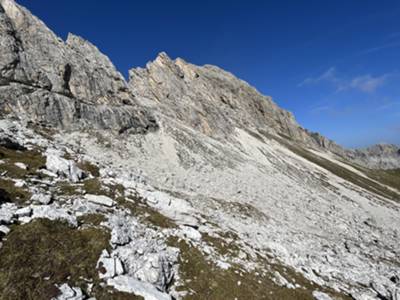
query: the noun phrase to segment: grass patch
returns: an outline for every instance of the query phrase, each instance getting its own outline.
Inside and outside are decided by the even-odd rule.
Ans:
[[[364,189],[381,196],[396,201],[400,201],[400,193],[395,192],[380,184],[368,178],[366,178],[352,171],[333,162],[310,152],[305,149],[298,146],[293,145],[283,139],[273,136],[269,136],[284,145],[290,150],[296,154],[321,167],[329,171],[337,176],[342,178]],[[395,182],[398,175],[398,170],[393,174],[388,175],[387,171],[373,171],[371,170],[370,174],[367,173],[366,175],[370,175],[375,173],[372,178],[378,178],[377,174],[381,174],[380,180],[379,181],[383,183],[382,178],[386,178],[387,181],[398,186],[400,185],[399,181]],[[382,174],[386,174],[385,177]]]
[[[365,173],[368,177],[384,184],[398,190],[400,194],[400,169],[386,170],[379,170],[369,169],[357,167],[361,171]]]
[[[191,292],[184,299],[194,300],[213,299],[250,299],[259,300],[263,299],[272,300],[290,300],[294,299],[299,300],[314,299],[311,293],[315,290],[324,291],[338,299],[350,299],[350,297],[329,291],[309,282],[300,275],[294,272],[290,275],[295,276],[296,282],[301,284],[306,289],[291,289],[279,286],[272,281],[271,277],[256,271],[248,272],[244,270],[239,266],[235,265],[227,270],[223,270],[210,261],[195,247],[193,247],[183,240],[179,240],[175,237],[168,238],[168,245],[181,249],[179,260],[179,268],[180,280],[176,290],[187,291]],[[282,266],[280,270],[282,273]]]
[[[71,184],[69,181],[61,181],[56,183],[56,194],[60,196],[70,196],[81,195],[83,191],[82,190],[80,186],[78,185]]]
[[[236,214],[246,218],[258,220],[267,220],[268,218],[265,214],[252,205],[248,203],[244,203],[227,201],[220,199],[214,198],[214,200],[218,202],[222,207],[223,209],[232,213],[232,214]]]
[[[108,232],[93,227],[80,230],[72,228],[66,223],[42,219],[38,219],[28,224],[13,227],[0,251],[0,299],[50,299],[58,291],[54,288],[54,284],[60,284],[67,282],[72,286],[82,286],[82,278],[93,279],[97,278],[96,263],[103,249],[108,248],[110,236]]]
[[[83,188],[85,192],[89,194],[100,195],[107,195],[108,197],[108,193],[103,187],[101,181],[97,178],[91,178],[93,179],[88,179],[83,182]]]
[[[14,181],[5,179],[0,179],[0,191],[1,189],[0,197],[3,199],[0,199],[0,203],[3,202],[12,202],[18,205],[24,204],[26,202],[31,198],[31,193],[22,188],[16,187]]]
[[[100,171],[99,167],[95,165],[90,162],[86,161],[82,161],[84,162],[78,162],[77,165],[78,167],[87,173],[89,173],[93,175],[95,177],[100,177]]]
[[[239,240],[239,238],[236,234],[229,232],[225,232],[227,233],[220,233],[218,234],[222,237],[218,237],[212,236],[207,233],[203,233],[202,236],[202,240],[208,244],[214,247],[220,255],[224,256],[226,255],[233,256],[237,256],[240,251],[240,247],[235,242]]]
[[[144,199],[137,197],[133,199],[128,200],[122,197],[116,198],[116,200],[120,206],[127,208],[131,213],[141,221],[154,226],[162,228],[176,228],[177,226],[175,222],[171,219],[165,216],[156,210],[152,208],[146,203]]]
[[[102,214],[90,213],[92,214],[86,214],[77,218],[79,224],[87,224],[95,226],[99,226],[102,222],[106,221],[106,219],[104,215]]]
[[[29,175],[33,175],[36,174],[37,170],[44,167],[46,162],[45,156],[44,158],[39,151],[33,150],[19,151],[10,149],[0,146],[0,158],[4,162],[0,166],[0,173],[6,171],[7,176],[14,178],[24,178]],[[14,164],[18,162],[24,163],[27,167],[26,170],[18,167]]]
[[[109,287],[102,288],[98,287],[94,292],[93,295],[95,296],[97,300],[144,300],[144,298],[140,296],[137,296],[133,294],[117,291],[116,290]]]
[[[83,182],[83,186],[84,192],[88,194],[101,195],[107,196],[111,198],[116,198],[124,195],[124,190],[125,190],[123,186],[119,184],[113,185],[107,185],[103,184],[99,178],[90,178],[92,179],[88,179]]]
[[[168,242],[170,246],[178,247],[181,251],[179,265],[179,273],[183,283],[176,289],[191,292],[184,298],[193,300],[208,299],[252,299],[256,300],[261,299],[296,299],[300,300],[307,299],[313,299],[311,292],[305,290],[295,289],[286,289],[281,287],[277,287],[269,278],[253,273],[247,273],[238,267],[233,267],[227,270],[224,270],[218,267],[212,262],[207,260],[201,252],[196,248],[191,246],[183,240],[179,241],[175,238],[170,238]]]

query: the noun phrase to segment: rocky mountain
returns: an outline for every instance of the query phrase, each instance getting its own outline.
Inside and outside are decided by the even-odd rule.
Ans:
[[[357,149],[351,154],[350,158],[359,164],[366,166],[370,168],[387,169],[394,169],[399,168],[400,147],[395,145],[387,144],[379,144],[372,146],[365,149]]]
[[[1,106],[3,112],[11,111],[19,116],[35,123],[42,123],[63,128],[80,128],[84,126],[106,128],[117,130],[125,130],[129,128],[143,132],[155,127],[154,120],[138,108],[122,76],[108,59],[95,46],[79,37],[70,34],[66,42],[62,41],[39,20],[24,8],[16,5],[12,0],[2,2],[0,23],[1,41],[0,83],[2,91],[2,99]]]
[[[317,133],[309,132],[298,124],[292,114],[278,107],[272,100],[233,75],[215,66],[195,66],[179,58],[174,60],[162,53],[145,67],[132,69],[128,83],[105,55],[89,42],[72,34],[64,42],[27,10],[11,0],[0,1],[0,299],[321,299],[400,299],[400,154],[397,146],[380,145],[364,150],[345,149]]]

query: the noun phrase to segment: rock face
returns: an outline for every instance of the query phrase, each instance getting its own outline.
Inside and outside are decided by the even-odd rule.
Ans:
[[[395,145],[385,144],[379,144],[363,149],[358,149],[354,151],[349,154],[349,158],[362,165],[364,165],[370,168],[383,169],[393,169],[400,168],[400,147]]]
[[[207,65],[201,67],[190,64],[181,59],[171,60],[165,53],[161,53],[153,62],[148,63],[145,69],[139,68],[130,70],[130,78],[129,85],[133,93],[143,104],[157,109],[165,115],[209,136],[216,137],[229,137],[233,132],[235,127],[261,132],[271,132],[283,134],[297,140],[312,141],[308,133],[297,124],[292,114],[278,107],[270,97],[261,95],[258,91],[243,81],[238,79],[231,74],[215,66]]]
[[[263,95],[243,81],[218,67],[207,65],[201,67],[190,64],[181,59],[172,60],[165,53],[161,53],[154,61],[147,64],[146,68],[137,68],[130,71],[129,85],[107,57],[100,52],[92,43],[70,33],[65,42],[58,37],[39,20],[28,11],[11,0],[0,0],[0,54],[2,58],[0,64],[0,113],[14,115],[24,121],[38,125],[55,126],[66,129],[96,128],[113,130],[118,132],[143,133],[156,130],[158,126],[156,120],[144,107],[150,107],[159,118],[168,118],[182,123],[209,136],[221,139],[230,138],[234,128],[242,128],[257,134],[274,134],[288,138],[308,147],[322,149],[371,167],[400,168],[400,159],[393,155],[389,158],[378,155],[369,160],[369,152],[363,152],[347,150],[317,133],[310,132],[298,125],[291,113],[278,107],[270,97]]]
[[[154,61],[147,64],[145,68],[137,68],[130,70],[130,77],[129,86],[132,92],[143,105],[157,111],[159,118],[168,118],[168,122],[182,123],[187,126],[208,136],[222,140],[231,138],[235,128],[240,128],[258,135],[273,134],[293,141],[303,146],[324,150],[371,168],[400,168],[400,161],[399,148],[395,146],[376,146],[369,149],[356,151],[345,149],[334,142],[317,133],[308,131],[300,126],[291,113],[278,107],[270,97],[261,94],[247,83],[237,78],[230,73],[212,65],[198,66],[185,62],[181,57],[173,60],[165,53],[160,53]]]
[[[11,113],[24,120],[41,124],[54,125],[64,128],[78,128],[82,126],[93,127],[123,131],[131,129],[135,132],[144,132],[157,128],[153,118],[137,106],[135,100],[129,91],[126,82],[107,57],[102,54],[95,46],[81,38],[70,34],[66,42],[62,41],[39,20],[24,8],[18,5],[12,0],[0,0],[0,54],[1,58],[0,67],[0,105],[2,113]]]

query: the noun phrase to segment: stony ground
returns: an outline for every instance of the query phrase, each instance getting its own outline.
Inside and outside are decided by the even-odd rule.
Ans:
[[[204,143],[203,148],[190,148],[177,150],[182,144],[174,143],[174,139],[185,137],[170,134],[169,140],[155,135],[139,140],[132,138],[117,139],[106,132],[58,134],[28,129],[15,122],[2,120],[0,124],[2,141],[0,149],[1,195],[0,217],[2,237],[0,253],[0,299],[85,299],[91,297],[98,299],[206,299],[375,299],[397,299],[399,290],[399,206],[395,198],[398,192],[392,187],[378,183],[385,198],[338,176],[338,172],[349,172],[358,180],[373,180],[357,169],[320,153],[318,164],[306,160],[307,149],[302,156],[279,143],[279,138],[267,139],[238,130],[236,150],[211,141]],[[209,161],[203,161],[202,151],[213,151]],[[202,168],[193,173],[190,164]],[[329,171],[329,163],[335,164],[336,170]],[[106,142],[113,137],[113,145]]]

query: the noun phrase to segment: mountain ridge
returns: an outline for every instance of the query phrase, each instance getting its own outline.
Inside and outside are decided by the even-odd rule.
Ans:
[[[10,47],[15,48],[4,55],[9,55],[11,60],[2,67],[2,81],[12,81],[34,86],[41,89],[38,94],[51,99],[44,102],[37,99],[27,101],[30,111],[25,113],[31,118],[36,115],[36,119],[40,119],[39,115],[47,115],[41,122],[51,121],[59,126],[66,127],[78,122],[90,127],[94,125],[107,128],[113,128],[120,132],[124,132],[130,128],[134,131],[143,132],[157,127],[151,116],[136,105],[137,101],[130,92],[137,93],[139,88],[131,80],[140,73],[141,68],[131,69],[128,83],[116,69],[108,57],[103,54],[90,42],[70,33],[64,43],[42,22],[11,0],[4,0],[2,4],[9,19],[4,21],[5,31],[19,36],[15,38],[9,33],[7,39]],[[269,96],[264,96],[246,82],[215,66],[207,65],[200,67],[187,63],[182,59],[171,60],[166,53],[162,51],[154,61],[147,64],[147,70],[163,65],[172,68],[170,75],[184,76],[184,69],[196,75],[196,69],[223,74],[226,79],[223,85],[230,81],[235,81],[251,94],[244,100],[251,101],[252,97],[258,99],[252,102],[253,107],[245,118],[256,119],[259,125],[262,119],[268,125],[267,130],[273,129],[309,147],[318,147],[368,167],[378,168],[400,168],[400,159],[392,152],[388,158],[384,157],[385,150],[367,163],[368,151],[346,149],[317,133],[311,132],[301,127],[296,121],[293,114],[277,106]],[[218,95],[222,102],[211,104],[232,107],[229,99],[233,94],[228,89],[228,95]],[[44,43],[47,44],[44,57],[35,47]],[[194,87],[186,86],[186,98],[194,102],[194,98],[188,95]],[[71,97],[77,100],[72,106],[65,98]],[[101,68],[92,68],[89,64],[98,64]],[[29,28],[39,28],[32,35]],[[105,104],[109,106],[106,112],[101,106]],[[42,108],[50,103],[51,110]],[[153,88],[153,97],[157,92],[157,88]],[[157,97],[164,97],[168,95],[162,93]],[[144,88],[150,89],[151,85],[146,84]],[[22,50],[25,42],[27,51]],[[224,123],[229,122],[229,114]],[[69,113],[61,112],[60,107]],[[138,84],[144,84],[143,78]],[[215,75],[211,80],[218,80]],[[138,93],[143,98],[147,95]],[[188,79],[192,74],[186,73]],[[64,57],[65,63],[59,60]],[[243,107],[239,107],[239,111],[243,111]],[[92,118],[100,114],[100,118]],[[25,112],[19,110],[19,115]],[[212,86],[215,82],[207,83]],[[38,107],[32,111],[33,106]],[[91,70],[89,75],[86,70]],[[11,93],[16,92],[11,88]],[[215,116],[219,113],[214,111]],[[175,82],[177,88],[179,83]],[[33,55],[35,59],[29,57]]]
[[[196,66],[179,59],[172,60],[164,52],[143,68],[131,69],[129,83],[124,79],[109,59],[90,43],[72,34],[64,42],[28,11],[11,0],[0,0],[0,258],[0,295],[10,299],[141,299],[269,299],[363,300],[380,299],[398,300],[400,296],[399,242],[400,232],[400,173],[396,170],[371,169],[363,166],[393,168],[399,163],[397,146],[377,146],[368,150],[346,150],[317,133],[310,133],[297,124],[293,115],[277,106],[270,97],[261,94],[246,82],[215,66]]]

